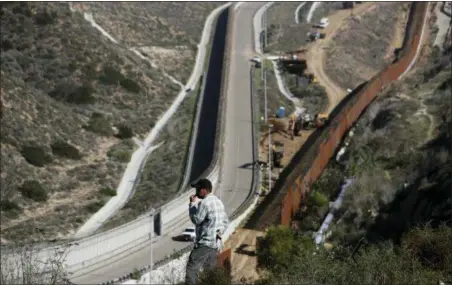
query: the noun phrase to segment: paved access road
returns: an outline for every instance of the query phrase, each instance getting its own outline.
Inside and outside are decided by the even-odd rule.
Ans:
[[[250,85],[251,81],[250,70],[251,64],[249,60],[254,54],[254,48],[253,17],[256,12],[264,3],[262,2],[248,2],[240,6],[235,12],[235,16],[232,28],[232,37],[228,79],[227,85],[226,114],[226,121],[224,130],[223,155],[222,167],[220,180],[221,182],[217,194],[224,202],[229,215],[246,199],[251,189],[253,174],[251,167],[242,167],[253,162],[251,92]]]
[[[225,119],[224,138],[221,182],[217,194],[224,202],[229,215],[246,199],[251,189],[252,179],[252,168],[240,168],[243,164],[253,163],[252,140],[252,124],[250,82],[250,64],[249,59],[253,54],[253,36],[252,21],[254,14],[263,3],[255,2],[241,4],[235,12],[235,17],[233,25],[232,50],[230,57],[230,65],[227,85],[226,114]],[[118,261],[84,275],[70,279],[77,284],[98,284],[132,272],[136,268],[141,268],[149,264],[150,256],[150,247],[148,246]],[[153,246],[153,255],[154,261],[161,260],[167,255],[186,246],[188,243],[172,241],[172,237],[180,234],[184,228],[191,223],[186,215],[180,217],[181,222],[180,226],[159,239]]]

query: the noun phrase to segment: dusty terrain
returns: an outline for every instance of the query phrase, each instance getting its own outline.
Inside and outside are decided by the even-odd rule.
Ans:
[[[122,43],[114,44],[88,23],[80,12],[71,12],[67,3],[18,2],[1,5],[1,70],[2,86],[1,93],[2,113],[1,158],[1,243],[18,242],[28,239],[51,239],[63,237],[77,229],[113,195],[131,154],[138,144],[132,138],[143,139],[152,128],[159,117],[169,106],[181,88],[163,75],[159,66],[155,68],[131,52]],[[150,177],[180,181],[181,171],[173,165],[180,166],[188,140],[193,103],[193,99],[188,98],[183,104],[184,111],[168,125],[161,138],[167,142],[150,161],[161,165],[164,160],[166,168],[156,167]],[[180,30],[178,38],[171,38],[163,48],[176,49],[181,45],[176,39],[189,37],[188,42],[198,42],[204,22],[200,17],[184,25],[187,29],[196,30],[195,34]],[[160,188],[162,181],[141,180],[148,193]],[[129,14],[132,20],[133,11],[121,13],[123,22]],[[161,196],[153,195],[155,203],[162,203]],[[166,61],[177,54],[165,52]],[[173,185],[165,191],[176,191],[178,187]],[[177,159],[168,161],[170,151]],[[188,13],[192,6],[178,13]],[[163,10],[165,4],[157,3]],[[203,10],[201,2],[197,7]],[[153,49],[159,50],[157,43]]]
[[[271,53],[286,52],[299,49],[307,44],[307,34],[313,29],[312,25],[319,22],[321,18],[333,13],[342,7],[341,2],[323,2],[314,12],[310,23],[306,23],[306,16],[313,2],[308,2],[299,10],[299,25],[295,21],[295,11],[300,2],[277,2],[268,9],[268,45],[264,50]]]
[[[188,5],[182,2],[83,2],[84,10],[92,14],[95,21],[117,40],[129,48],[137,48],[146,54],[157,65],[180,81],[185,82],[190,75],[195,60],[197,48],[202,32],[205,20],[211,11],[226,2],[192,2]]]
[[[380,70],[393,61],[395,57],[395,49],[400,48],[403,42],[404,31],[409,11],[410,3],[392,2],[386,3],[376,3],[372,5],[365,3],[359,5],[354,9],[354,13],[358,13],[358,10],[368,7],[365,12],[355,16],[345,18],[346,24],[333,34],[329,34],[330,41],[323,45],[326,50],[325,63],[325,72],[331,79],[344,89],[350,88],[353,89],[361,83],[371,78]],[[319,53],[313,56],[320,57]]]

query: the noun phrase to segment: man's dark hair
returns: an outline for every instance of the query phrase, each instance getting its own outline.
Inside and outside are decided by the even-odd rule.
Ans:
[[[211,192],[212,190],[212,184],[209,179],[204,178],[190,184],[191,187],[198,189],[207,189],[208,192]]]

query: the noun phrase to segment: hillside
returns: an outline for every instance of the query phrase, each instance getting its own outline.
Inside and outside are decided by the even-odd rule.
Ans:
[[[326,74],[335,82],[344,89],[350,88],[354,88],[363,82],[371,78],[394,60],[396,56],[395,51],[402,46],[406,23],[408,19],[408,15],[410,3],[394,2],[382,2],[371,6],[370,9],[359,15],[352,16],[340,30],[332,36],[332,40],[326,51],[325,70]]]
[[[158,118],[169,106],[181,88],[162,74],[162,70],[139,58],[123,44],[114,44],[91,25],[77,9],[71,12],[68,3],[50,2],[16,2],[1,4],[1,114],[2,118],[1,139],[1,243],[18,242],[28,239],[49,239],[60,238],[73,232],[108,200],[114,193],[131,154],[137,146],[132,137],[143,139],[152,128]],[[197,3],[178,10],[169,3],[147,3],[159,5],[152,13],[160,13],[165,10],[172,11],[172,17],[193,12],[200,13],[182,26],[173,27],[174,21],[166,24],[166,28],[175,30],[175,36],[168,36],[165,48],[180,46],[180,40],[193,47],[199,40],[205,18],[209,11],[220,4],[209,4]],[[135,21],[136,13],[153,7],[132,6],[127,12],[122,11],[120,24],[127,25]],[[125,30],[129,43],[147,40],[146,45],[155,42],[156,49],[162,43],[145,33],[140,38]],[[185,63],[186,73],[180,73],[181,79],[186,78],[194,63],[194,58]],[[110,3],[106,3],[103,12],[95,14],[94,19],[109,16]],[[167,54],[168,60],[179,60],[178,54]],[[189,132],[185,121],[172,126],[173,130],[181,124],[188,130],[178,136]],[[162,29],[149,21],[149,29]],[[103,7],[101,3],[91,3],[99,9]],[[190,114],[191,109],[186,109],[185,113]]]
[[[401,80],[394,83],[373,102],[357,122],[346,153],[339,164],[333,160],[313,187],[304,209],[298,213],[292,230],[283,227],[271,228],[261,245],[258,257],[263,279],[255,284],[295,283],[300,284],[436,284],[440,281],[449,282],[452,277],[451,257],[449,243],[452,236],[451,218],[452,212],[452,167],[452,140],[450,131],[452,126],[452,77],[450,56],[452,51],[450,47],[445,53],[433,52],[422,60],[425,64]],[[316,250],[312,242],[312,234],[318,230],[328,211],[329,202],[336,199],[339,187],[345,178],[354,178],[345,195],[340,210],[334,212],[335,217],[326,235],[325,249]]]
[[[119,42],[129,48],[136,48],[147,56],[161,68],[182,82],[186,82],[190,76],[197,52],[197,46],[203,30],[204,22],[211,11],[226,2],[194,2],[189,4],[181,2],[79,2],[74,7],[93,14],[95,21]]]

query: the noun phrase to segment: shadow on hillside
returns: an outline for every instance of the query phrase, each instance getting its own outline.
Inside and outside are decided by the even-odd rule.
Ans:
[[[449,156],[446,162],[442,163],[436,162],[434,166],[423,175],[418,177],[413,183],[398,193],[393,202],[383,209],[374,224],[367,233],[367,238],[369,242],[378,242],[389,239],[396,243],[399,243],[401,236],[411,228],[428,223],[433,227],[437,227],[442,224],[446,224],[452,227],[452,170],[451,141],[446,132],[442,132],[438,137],[430,141],[421,148],[422,150],[436,152],[443,150],[449,150]]]

